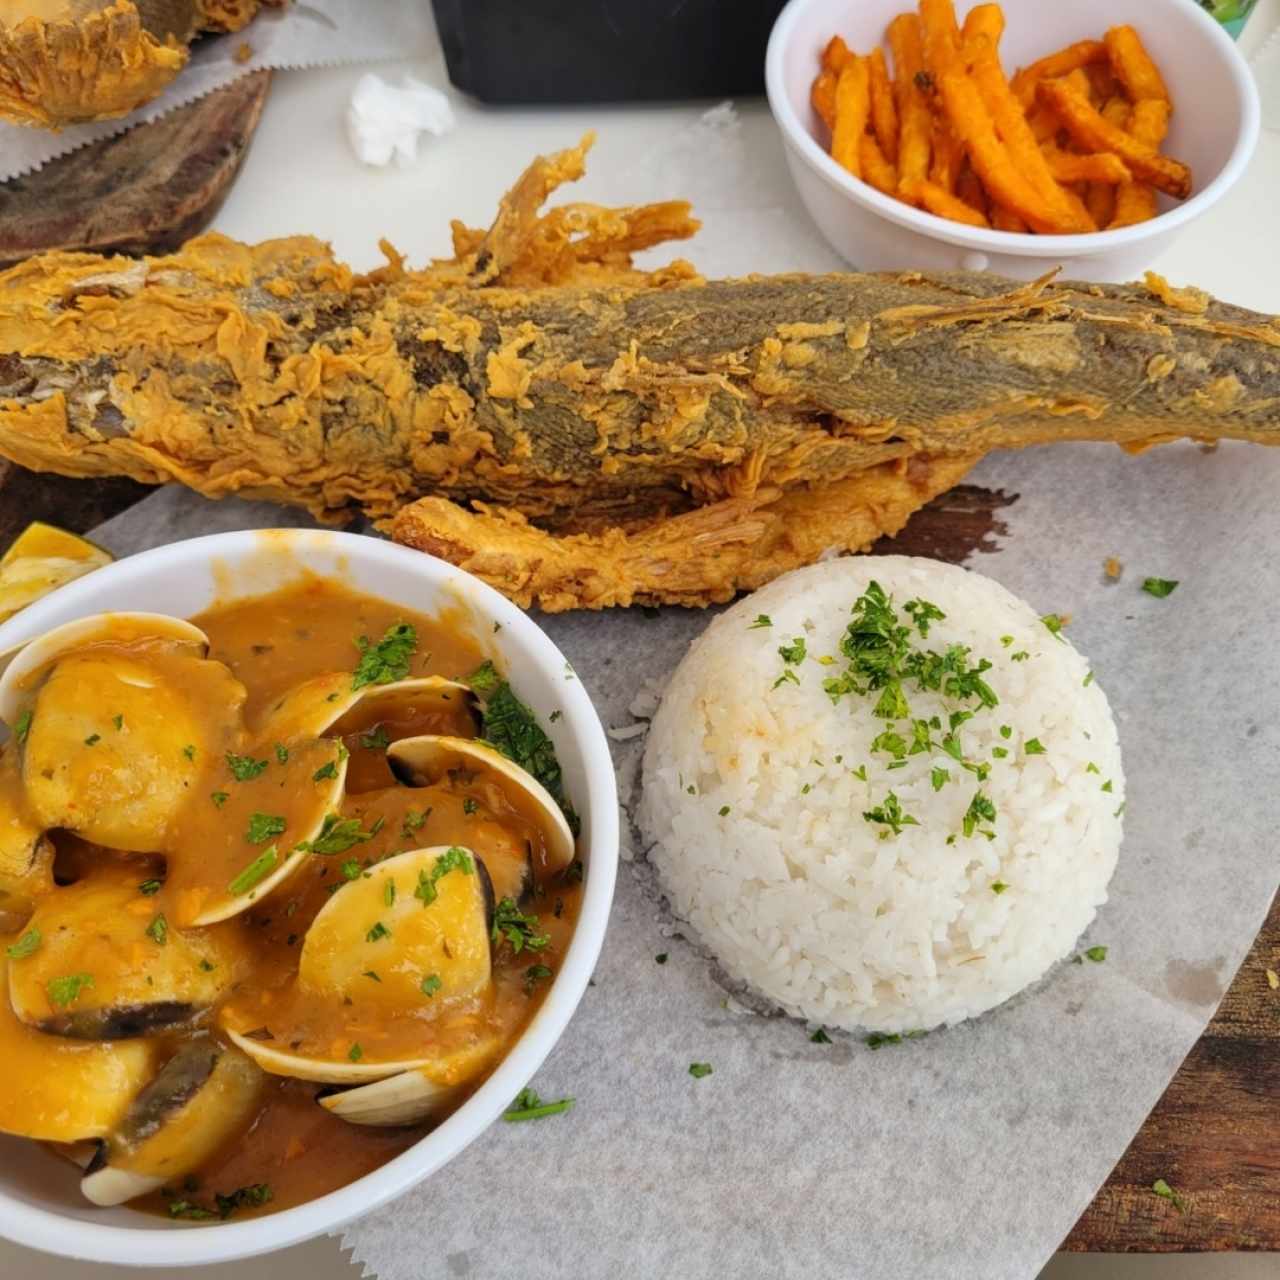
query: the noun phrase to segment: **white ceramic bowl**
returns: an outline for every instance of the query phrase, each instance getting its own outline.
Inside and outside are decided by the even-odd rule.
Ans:
[[[854,178],[832,159],[818,139],[824,135],[808,98],[823,46],[837,32],[859,54],[882,43],[890,19],[913,6],[912,0],[791,0],[774,25],[766,57],[766,86],[770,107],[783,135],[788,163],[803,203],[834,250],[859,269],[990,270],[1025,280],[1061,266],[1068,277],[1104,280],[1129,279],[1162,254],[1183,227],[1212,207],[1241,175],[1255,149],[1259,131],[1258,95],[1250,70],[1226,32],[1192,0],[1001,0],[1008,23],[1000,47],[1006,73],[1077,40],[1101,37],[1108,27],[1127,22],[1136,26],[1169,86],[1175,107],[1165,150],[1191,166],[1194,194],[1179,204],[1161,196],[1162,213],[1144,224],[1089,235],[1038,236],[967,227],[908,206]],[[956,8],[960,21],[974,4],[960,0]]]
[[[138,1267],[170,1267],[226,1261],[274,1250],[337,1228],[411,1188],[459,1153],[494,1121],[530,1079],[566,1028],[586,988],[602,945],[614,888],[619,840],[616,786],[605,732],[581,683],[566,675],[565,657],[530,619],[491,588],[441,560],[376,539],[333,532],[285,530],[222,534],[169,545],[104,567],[37,602],[0,627],[0,653],[65,621],[104,610],[133,608],[189,617],[218,600],[254,595],[278,588],[305,571],[336,577],[367,593],[425,612],[446,604],[468,608],[477,621],[477,633],[508,666],[521,698],[531,706],[554,741],[569,793],[581,817],[585,871],[583,908],[573,941],[538,1015],[485,1084],[463,1106],[406,1152],[356,1182],[309,1203],[258,1219],[204,1226],[173,1223],[124,1208],[100,1210],[81,1199],[73,1169],[22,1140],[0,1137],[0,1234],[23,1245],[80,1259]]]

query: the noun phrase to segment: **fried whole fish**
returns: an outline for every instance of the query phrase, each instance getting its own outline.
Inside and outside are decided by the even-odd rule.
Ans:
[[[1173,439],[1280,441],[1280,323],[1153,278],[1136,286],[1014,281],[966,273],[756,277],[708,282],[682,261],[648,274],[632,266],[635,251],[692,234],[697,225],[681,202],[617,210],[577,204],[539,212],[551,189],[583,172],[584,145],[533,164],[506,197],[488,233],[454,225],[455,257],[412,272],[388,245],[388,266],[358,277],[309,237],[245,246],[218,236],[199,237],[174,256],[139,260],[71,254],[39,256],[0,275],[0,455],[37,470],[181,482],[211,497],[234,493],[303,505],[324,520],[363,511],[402,541],[453,559],[522,602],[554,609],[640,602],[710,603],[833,549],[862,549],[960,478],[988,450],[1067,440],[1111,440],[1133,449]]]

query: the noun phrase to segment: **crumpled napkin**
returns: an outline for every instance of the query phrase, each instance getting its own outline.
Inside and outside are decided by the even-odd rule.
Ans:
[[[87,144],[121,133],[137,124],[149,122],[214,91],[252,71],[273,68],[303,68],[431,56],[439,48],[432,8],[423,0],[408,3],[401,0],[298,0],[282,10],[262,10],[242,32],[202,39],[193,49],[188,65],[159,97],[122,119],[71,126],[58,133],[0,122],[0,182],[38,169],[51,160]]]
[[[398,167],[409,167],[418,161],[418,140],[424,132],[440,137],[454,128],[455,118],[448,97],[442,92],[408,75],[403,76],[400,86],[394,85],[371,71],[360,78],[352,94],[347,113],[347,133],[353,149],[360,160],[368,165],[384,166],[394,160]]]

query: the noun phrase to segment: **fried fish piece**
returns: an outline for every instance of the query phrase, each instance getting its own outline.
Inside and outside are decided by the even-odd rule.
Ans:
[[[1144,285],[1028,284],[968,273],[756,277],[707,283],[685,262],[645,274],[630,261],[635,250],[693,233],[697,225],[680,202],[617,210],[579,204],[538,212],[551,189],[582,172],[584,145],[533,164],[508,195],[487,234],[454,225],[455,257],[412,272],[387,245],[388,266],[360,277],[305,236],[248,247],[219,236],[200,237],[172,256],[140,260],[50,253],[0,274],[0,455],[37,470],[181,482],[211,497],[234,493],[301,505],[328,521],[360,512],[387,523],[394,536],[466,563],[516,598],[556,609],[662,599],[704,604],[814,558],[826,548],[861,548],[961,475],[987,450],[1066,440],[1111,440],[1133,449],[1180,437],[1280,441],[1280,324],[1150,276]]]

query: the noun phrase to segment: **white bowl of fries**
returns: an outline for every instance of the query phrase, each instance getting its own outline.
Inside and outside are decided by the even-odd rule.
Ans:
[[[901,0],[791,0],[774,27],[766,58],[767,94],[801,198],[830,245],[858,269],[990,270],[1024,280],[1055,270],[1098,280],[1130,278],[1159,257],[1183,227],[1215,204],[1245,170],[1257,143],[1260,116],[1257,92],[1248,66],[1221,27],[1192,0],[1075,0],[1069,4],[1006,0],[1001,5]]]

